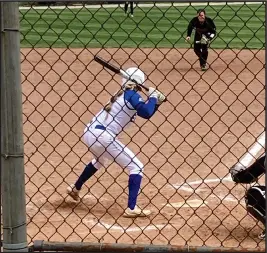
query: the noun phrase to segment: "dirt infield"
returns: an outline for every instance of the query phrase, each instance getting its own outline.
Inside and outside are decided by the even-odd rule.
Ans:
[[[238,161],[264,130],[264,51],[234,50],[210,51],[209,59],[211,66],[207,72],[200,72],[193,50],[171,49],[22,49],[22,73],[27,206],[29,242],[40,239],[54,241],[78,241],[186,245],[193,246],[216,246],[253,248],[265,245],[256,238],[261,229],[245,210],[243,197],[247,186],[234,185],[228,173],[230,167]],[[97,53],[107,59],[112,59],[125,68],[137,64],[148,76],[147,85],[156,86],[168,96],[168,102],[164,103],[150,121],[139,119],[118,138],[136,153],[145,166],[145,174],[139,199],[139,206],[150,208],[153,212],[151,217],[132,220],[121,217],[127,201],[127,188],[128,174],[115,164],[106,170],[102,169],[82,188],[83,202],[78,204],[66,198],[65,190],[68,184],[73,183],[77,176],[83,169],[84,163],[88,163],[92,157],[82,141],[84,125],[90,121],[94,113],[98,112],[120,85],[120,78],[105,70],[91,59]],[[263,150],[257,149],[257,155],[262,154]]]

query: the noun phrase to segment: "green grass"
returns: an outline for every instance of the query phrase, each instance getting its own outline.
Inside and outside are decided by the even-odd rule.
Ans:
[[[189,20],[195,15],[196,11],[199,7],[190,6],[186,7],[158,7],[135,8],[134,14],[134,18],[124,16],[123,9],[119,8],[95,9],[72,9],[54,10],[50,9],[40,10],[20,10],[21,28],[21,46],[24,47],[126,47],[176,47],[187,48],[189,45],[185,43],[186,31]],[[264,5],[246,5],[224,6],[207,6],[206,10],[209,16],[214,19],[216,25],[218,34],[212,45],[213,48],[264,48],[265,42],[264,22],[265,18]]]

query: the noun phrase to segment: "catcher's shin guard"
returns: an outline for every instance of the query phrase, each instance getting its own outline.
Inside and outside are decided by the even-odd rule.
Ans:
[[[265,186],[254,186],[247,190],[247,192],[245,198],[247,210],[254,218],[263,223],[264,227],[265,225],[266,215],[265,190]]]

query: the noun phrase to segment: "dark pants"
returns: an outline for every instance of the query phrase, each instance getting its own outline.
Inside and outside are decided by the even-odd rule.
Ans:
[[[208,55],[208,45],[198,43],[194,43],[194,51],[197,56],[198,56],[200,65],[201,66],[205,65],[207,61]]]
[[[260,221],[265,225],[266,213],[265,204],[266,206],[265,195],[265,186],[251,186],[253,187],[249,188],[246,194],[245,198],[246,202],[247,210],[253,217]]]
[[[130,14],[133,15],[133,8],[134,10],[133,6],[133,2],[125,2],[124,9],[126,15],[128,8],[129,3],[130,5]]]

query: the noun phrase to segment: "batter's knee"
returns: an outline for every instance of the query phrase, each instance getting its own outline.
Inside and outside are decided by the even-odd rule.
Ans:
[[[102,162],[98,161],[95,159],[92,160],[92,165],[98,170],[102,168],[103,166],[104,168],[104,164],[105,165],[103,161]]]
[[[130,174],[137,174],[143,176],[144,165],[136,158],[134,159],[133,159],[131,163],[127,166],[129,170]]]

